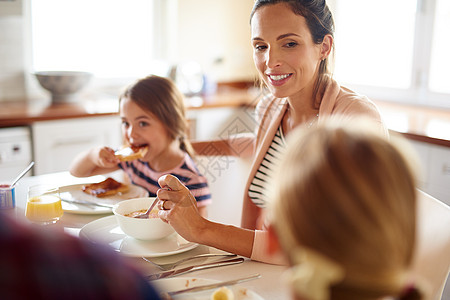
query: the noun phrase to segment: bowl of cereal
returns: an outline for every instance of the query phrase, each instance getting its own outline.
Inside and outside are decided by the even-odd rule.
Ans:
[[[125,234],[134,238],[141,240],[157,240],[168,236],[174,232],[174,229],[168,224],[162,221],[158,216],[158,208],[155,206],[151,212],[148,219],[133,218],[133,216],[146,212],[155,199],[154,197],[147,197],[143,198],[136,198],[122,201],[115,205],[113,209],[113,212],[120,227]]]

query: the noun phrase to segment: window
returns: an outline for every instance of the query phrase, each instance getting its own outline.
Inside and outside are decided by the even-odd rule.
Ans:
[[[446,0],[437,1],[435,18],[434,23],[433,37],[430,72],[430,88],[432,91],[450,94],[450,80],[448,73],[450,70],[450,61],[448,53],[450,46],[450,41],[447,37],[450,29],[450,1]]]
[[[335,0],[334,11],[336,27],[336,47],[335,76],[337,80],[350,87],[375,99],[399,101],[437,106],[450,107],[450,89],[449,78],[447,74],[450,68],[450,61],[447,53],[450,46],[450,40],[446,39],[450,25],[450,0],[380,0],[376,1],[362,0]]]
[[[164,36],[164,19],[161,12],[161,7],[171,1],[150,0],[39,0],[31,2],[32,69],[36,71],[41,70],[79,70],[93,72],[96,78],[137,78],[153,73],[158,73],[158,66],[157,61],[164,58],[164,45],[168,44]]]

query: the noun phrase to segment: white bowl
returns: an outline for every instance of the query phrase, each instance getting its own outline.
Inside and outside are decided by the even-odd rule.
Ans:
[[[113,209],[113,212],[120,227],[125,234],[137,239],[144,240],[154,240],[163,238],[168,236],[174,232],[174,229],[168,224],[164,222],[159,218],[139,219],[125,216],[125,215],[136,211],[148,209],[155,199],[152,197],[147,197],[145,198],[136,198],[122,201],[115,205]]]
[[[67,102],[73,102],[77,100],[76,95],[87,85],[91,78],[93,74],[87,72],[69,71],[43,71],[41,72],[35,72],[34,74],[42,87],[50,92],[52,96],[52,102],[56,103]]]

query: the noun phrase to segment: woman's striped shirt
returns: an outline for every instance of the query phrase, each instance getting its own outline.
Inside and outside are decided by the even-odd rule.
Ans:
[[[269,148],[264,157],[250,185],[249,190],[249,196],[253,203],[259,207],[263,208],[266,207],[268,200],[268,193],[267,187],[273,180],[273,172],[276,166],[280,163],[281,157],[285,150],[286,144],[284,136],[281,125],[280,125]]]

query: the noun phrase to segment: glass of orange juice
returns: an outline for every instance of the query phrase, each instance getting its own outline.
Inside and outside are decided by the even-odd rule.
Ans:
[[[45,185],[37,185],[29,187],[25,214],[28,219],[34,223],[45,225],[50,224],[56,223],[60,218],[63,214],[63,212],[60,195],[59,194],[59,188],[57,187]]]

